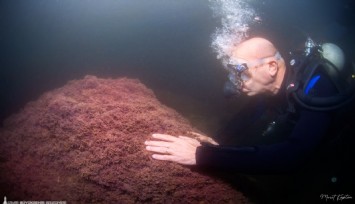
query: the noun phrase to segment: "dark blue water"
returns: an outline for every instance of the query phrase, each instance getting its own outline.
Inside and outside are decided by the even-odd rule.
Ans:
[[[208,120],[213,117],[215,122],[219,121],[231,106],[223,97],[222,88],[226,75],[211,46],[212,36],[217,27],[221,26],[219,18],[214,18],[209,2],[205,0],[151,0],[147,1],[133,0],[50,0],[20,0],[9,1],[1,0],[0,5],[0,116],[1,120],[18,111],[29,101],[35,100],[46,91],[63,86],[68,80],[79,79],[88,74],[113,78],[125,76],[139,79],[150,88],[156,91],[162,101],[192,118],[201,113],[199,120]],[[300,43],[307,34],[319,40],[337,42],[347,50],[348,55],[354,57],[354,26],[352,22],[355,4],[348,0],[312,0],[289,1],[275,0],[267,0],[263,1],[249,0],[248,3],[262,19],[261,23],[250,25],[250,35],[261,35],[270,38],[284,53]],[[199,107],[199,111],[192,116],[188,112]],[[171,100],[171,97],[164,99],[169,94],[174,95],[176,100]]]

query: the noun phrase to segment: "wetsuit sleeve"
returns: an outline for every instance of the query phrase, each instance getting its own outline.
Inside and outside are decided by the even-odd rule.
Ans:
[[[196,156],[197,164],[203,167],[209,167],[230,170],[247,173],[278,173],[296,170],[299,166],[319,143],[322,137],[325,133],[331,121],[331,117],[327,114],[323,112],[319,112],[303,111],[297,124],[288,139],[280,143],[269,145],[245,146],[215,146],[208,144],[204,144],[197,148]]]
[[[269,145],[241,146],[216,146],[208,144],[204,144],[196,149],[196,161],[198,166],[205,168],[215,168],[229,170],[246,173],[279,173],[297,170],[300,166],[321,141],[331,123],[331,114],[327,112],[321,112],[306,110],[305,109],[300,111],[300,117],[292,132],[285,141]],[[333,92],[334,90],[328,88],[329,83],[324,84],[323,83],[319,83],[319,87],[323,88],[322,92]]]

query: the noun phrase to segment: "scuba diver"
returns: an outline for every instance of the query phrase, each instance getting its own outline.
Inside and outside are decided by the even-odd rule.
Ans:
[[[156,133],[152,135],[152,140],[145,141],[146,149],[151,152],[154,159],[176,162],[185,165],[195,165],[199,167],[226,170],[243,173],[254,174],[291,172],[299,170],[316,151],[326,138],[336,114],[337,110],[352,101],[354,92],[355,73],[353,67],[348,70],[343,51],[333,43],[316,44],[309,37],[305,44],[305,49],[298,53],[294,53],[290,62],[290,66],[286,67],[286,62],[274,45],[267,38],[255,37],[246,40],[234,46],[225,67],[228,72],[228,80],[225,86],[225,93],[231,95],[241,95],[254,96],[255,101],[246,105],[230,126],[213,138],[195,132],[189,133],[195,137],[178,136]]]

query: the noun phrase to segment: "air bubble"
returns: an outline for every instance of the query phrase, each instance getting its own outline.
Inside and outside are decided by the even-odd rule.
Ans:
[[[212,41],[211,46],[213,50],[217,55],[217,59],[220,59],[225,66],[227,64],[232,53],[233,47],[248,37],[249,28],[251,24],[257,20],[261,20],[259,16],[255,12],[245,1],[239,0],[210,0],[210,6],[213,12],[214,17],[221,19],[221,27],[216,28],[215,32],[212,35]]]

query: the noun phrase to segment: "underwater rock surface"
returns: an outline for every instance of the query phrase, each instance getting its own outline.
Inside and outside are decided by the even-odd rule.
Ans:
[[[152,92],[137,80],[124,78],[116,79],[100,79],[93,76],[87,76],[83,79],[70,81],[63,87],[44,94],[36,101],[28,103],[20,112],[8,118],[0,130],[0,194],[6,196],[8,200],[61,200],[70,203],[143,203],[147,202],[156,203],[246,203],[247,199],[238,191],[222,181],[174,163],[153,160],[150,153],[145,150],[144,141],[150,138],[151,133],[183,134],[187,131],[194,130],[189,123],[176,112],[160,103]]]

